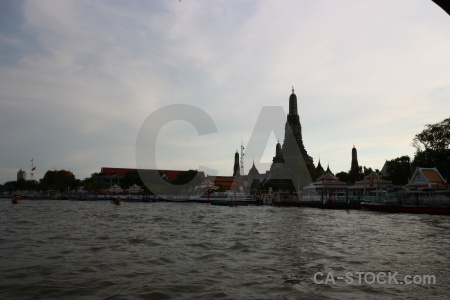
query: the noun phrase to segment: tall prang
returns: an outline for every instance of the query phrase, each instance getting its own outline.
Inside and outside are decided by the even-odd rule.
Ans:
[[[301,159],[298,155],[299,151],[295,149],[299,149],[305,163],[313,163],[313,158],[310,156],[308,154],[303,143],[302,136],[302,129],[298,113],[297,104],[297,98],[294,92],[294,88],[292,86],[292,93],[289,98],[289,112],[287,116],[287,120],[285,126],[285,136],[282,148],[285,157],[285,161],[295,162]],[[288,134],[288,130],[292,130],[292,134]]]
[[[239,157],[239,154],[237,150],[236,149],[234,164],[233,173],[233,177],[239,177],[240,175]]]
[[[359,166],[357,156],[357,151],[355,147],[356,146],[353,146],[352,151],[352,156],[351,167],[350,172],[354,172],[358,173],[359,171]]]
[[[350,178],[353,181],[360,180],[359,167],[357,156],[357,151],[355,147],[356,146],[353,146],[352,151],[352,156],[351,167],[349,172]]]
[[[272,164],[270,170],[270,171],[274,173],[277,173],[281,172],[285,162],[283,157],[281,148],[283,147],[281,145],[278,140],[278,142],[276,145],[276,153],[274,157],[273,156]]]

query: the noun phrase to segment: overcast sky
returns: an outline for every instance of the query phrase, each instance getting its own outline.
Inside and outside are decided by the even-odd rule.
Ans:
[[[385,161],[404,155],[413,156],[412,138],[429,123],[436,123],[450,116],[450,16],[431,1],[359,1],[197,1],[185,0],[147,1],[4,1],[0,2],[0,183],[16,179],[17,171],[22,168],[29,172],[32,157],[37,168],[34,179],[41,179],[47,170],[60,169],[72,170],[79,180],[104,167],[136,167],[135,148],[139,130],[147,117],[158,109],[170,104],[189,104],[204,110],[216,123],[217,133],[199,136],[195,128],[187,122],[175,121],[164,126],[157,138],[156,161],[159,169],[198,169],[200,165],[217,170],[219,175],[232,175],[234,154],[242,142],[247,145],[263,106],[282,106],[287,114],[291,86],[295,88],[305,147],[317,165],[319,158],[325,169],[328,163],[333,173],[350,170],[352,146],[357,146],[359,165],[381,169]],[[255,157],[256,166],[274,157],[277,137],[273,134],[262,157]],[[250,169],[254,154],[246,152],[245,173]]]

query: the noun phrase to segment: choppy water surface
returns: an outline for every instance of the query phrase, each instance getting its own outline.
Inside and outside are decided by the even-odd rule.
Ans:
[[[326,210],[309,208],[247,207],[222,207],[203,204],[172,203],[125,203],[119,207],[105,201],[54,201],[24,200],[18,205],[12,205],[9,200],[0,200],[0,218],[2,230],[0,237],[0,298],[5,299],[123,299],[287,299],[310,298],[322,299],[401,298],[448,298],[450,294],[450,216],[388,214],[364,211]],[[345,272],[398,272],[399,284],[348,284],[336,278],[336,284],[316,284],[312,278],[316,272],[325,273],[317,279],[325,280],[327,272],[333,272],[334,277],[345,276]],[[405,275],[434,275],[437,282],[433,285],[405,284],[401,279]]]

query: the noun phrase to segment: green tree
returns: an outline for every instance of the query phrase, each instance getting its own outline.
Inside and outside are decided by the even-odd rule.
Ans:
[[[349,173],[342,171],[338,173],[335,176],[339,178],[340,181],[348,183],[348,184],[356,182],[350,177]]]
[[[4,192],[10,195],[17,190],[17,181],[7,181],[9,182],[5,182],[4,187],[3,185]]]
[[[93,173],[90,178],[86,178],[82,181],[81,181],[80,185],[84,186],[85,190],[91,192],[89,193],[97,194],[99,193],[101,189],[106,189],[108,188],[108,184],[104,182],[104,181],[97,178],[98,177],[98,173]]]
[[[199,175],[198,177],[198,173],[197,170],[191,170],[193,169],[186,171],[184,171],[180,172],[177,176],[171,183],[171,184],[175,185],[173,188],[174,192],[179,193],[185,193],[193,190],[195,186],[199,186],[201,183],[201,179]]]
[[[444,120],[435,124],[426,124],[425,129],[414,137],[413,142],[414,147],[419,151],[427,150],[431,150],[440,151],[449,150],[450,142],[450,117]]]
[[[143,186],[143,184],[138,172],[139,171],[129,171],[131,172],[127,172],[121,182],[122,182],[122,186],[125,188],[129,188],[131,186],[135,184],[141,186]]]
[[[368,175],[363,172],[362,171],[362,167],[360,166],[357,168],[352,168],[348,173],[348,178],[346,182],[350,184],[352,184],[363,179],[364,175]]]
[[[174,187],[176,186],[174,185],[168,185],[170,186],[160,184],[161,180],[161,176],[157,170],[141,170],[138,172],[142,183],[142,189],[143,187],[145,193],[160,195],[169,194],[173,194],[175,191]],[[145,180],[145,184],[142,180],[142,175]]]
[[[148,188],[143,182],[140,176],[138,171],[130,171],[132,172],[127,172],[122,181],[122,186],[126,188],[128,188],[135,184],[139,186],[140,186],[143,191],[144,194],[151,194],[151,192]]]
[[[21,179],[17,181],[12,181],[6,182],[0,190],[5,193],[11,194],[16,191],[25,191],[29,192],[34,191],[38,191],[39,189],[39,185],[37,181],[35,180],[29,180]]]
[[[39,184],[42,190],[47,190],[52,189],[57,190],[61,192],[67,192],[68,189],[71,190],[76,188],[77,182],[75,177],[72,172],[64,170],[58,170],[50,171],[49,169],[46,173],[42,179],[41,179]]]
[[[416,149],[415,157],[412,163],[412,168],[421,167],[436,167],[443,176],[445,178],[450,177],[450,117],[444,120],[435,124],[426,124],[424,130],[416,135],[413,140],[413,145]]]
[[[371,167],[367,168],[366,166],[363,166],[363,176],[367,176],[368,175],[372,172],[373,172],[373,169]]]
[[[389,178],[393,184],[398,185],[403,185],[407,184],[408,180],[411,176],[411,161],[409,156],[402,156],[386,162],[387,170],[389,174]]]
[[[201,178],[196,174],[198,174],[197,170],[194,170],[190,169],[192,170],[184,171],[180,172],[177,177],[173,180],[172,184],[179,185],[184,185],[197,186],[201,184]]]

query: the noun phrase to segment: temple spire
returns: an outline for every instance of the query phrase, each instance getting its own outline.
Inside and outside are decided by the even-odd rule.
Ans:
[[[292,85],[292,94],[294,94],[294,87]]]
[[[359,166],[357,156],[357,150],[355,147],[355,145],[353,145],[352,152],[351,168],[349,173],[350,173],[351,176],[356,179],[358,177],[359,171]]]
[[[235,158],[235,159],[233,171],[233,177],[239,177],[240,175],[239,157],[239,154],[237,150],[236,149]]]

